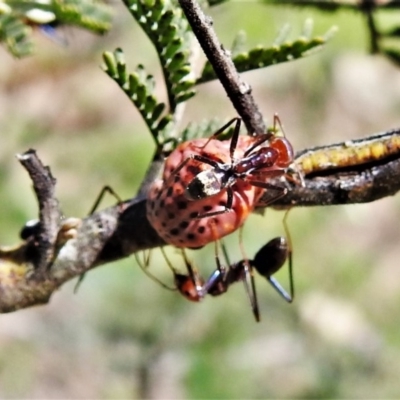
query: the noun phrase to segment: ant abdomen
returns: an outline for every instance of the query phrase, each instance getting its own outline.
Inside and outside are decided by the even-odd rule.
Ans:
[[[288,243],[285,237],[277,237],[271,240],[258,251],[254,258],[253,263],[259,274],[267,278],[269,277],[279,270],[285,263],[288,257],[289,252],[289,248]]]

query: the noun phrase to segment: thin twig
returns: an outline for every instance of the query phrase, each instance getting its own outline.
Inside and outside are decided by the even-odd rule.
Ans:
[[[55,187],[56,181],[49,168],[44,166],[37,156],[36,151],[31,149],[22,154],[17,155],[18,159],[28,172],[32,180],[35,193],[38,201],[40,226],[38,236],[39,258],[36,265],[37,269],[43,273],[46,271],[47,267],[53,258],[54,245],[57,235],[62,214],[59,207],[59,203],[55,196]]]
[[[210,17],[205,16],[196,0],[178,0],[187,19],[207,58],[213,67],[218,78],[222,84],[228,96],[235,108],[237,112],[243,120],[249,133],[253,134],[264,134],[266,130],[262,115],[257,106],[251,93],[251,89],[250,85],[242,80],[233,63],[230,54],[219,41],[212,26],[213,23]]]

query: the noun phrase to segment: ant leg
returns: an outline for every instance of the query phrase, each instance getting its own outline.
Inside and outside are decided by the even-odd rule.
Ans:
[[[250,303],[256,322],[260,322],[260,317],[259,308],[254,277],[253,270],[252,266],[245,254],[243,246],[243,229],[241,228],[239,232],[239,243],[243,258],[243,274],[244,272],[243,280],[244,286],[249,299]]]
[[[285,237],[277,237],[271,240],[258,251],[253,261],[253,266],[257,269],[258,273],[264,277],[284,300],[290,303],[293,301],[292,294],[292,285],[290,296],[286,291],[272,275],[283,267],[288,259],[289,253],[287,241]]]
[[[283,124],[277,112],[274,113],[273,122],[273,132],[276,134],[278,131],[277,127],[278,125],[279,129],[282,133],[283,137],[286,137],[285,130],[284,132]]]
[[[269,133],[265,133],[267,134],[260,135],[256,141],[246,150],[243,156],[243,157],[247,157],[252,151],[263,143],[270,140],[274,135]]]
[[[242,119],[238,118],[235,125],[233,134],[231,139],[229,151],[230,153],[230,158],[233,165],[234,159],[234,153],[236,149],[240,131],[241,120]]]
[[[227,255],[226,249],[224,244],[222,243],[223,252],[227,263],[227,267],[225,267],[221,264],[218,247],[220,243],[218,239],[214,241],[215,245],[215,259],[217,267],[212,273],[206,282],[203,288],[204,292],[209,294],[213,296],[217,296],[225,293],[228,289],[230,283],[227,279],[229,271],[229,261]]]
[[[283,221],[286,237],[277,237],[271,240],[258,251],[254,258],[253,263],[259,274],[266,278],[273,287],[283,299],[289,303],[293,302],[294,296],[294,283],[292,267],[292,251],[290,234],[286,222],[288,211],[284,217]],[[284,288],[280,284],[272,275],[279,270],[285,265],[287,260],[289,264],[288,266],[289,276],[290,294],[288,294]]]
[[[260,135],[260,136],[256,142],[252,144],[252,146],[248,148],[244,154],[244,157],[248,156],[254,149],[263,143],[272,139],[276,136],[278,129],[277,131],[277,126],[278,124],[285,138],[286,136],[283,129],[283,125],[277,113],[275,113],[274,116],[273,121],[273,125],[272,129],[268,128],[266,133],[264,135]]]
[[[150,258],[150,250],[147,257],[144,254],[144,258],[143,263],[139,258],[139,257],[136,252],[134,255],[137,262],[139,266],[146,275],[151,279],[160,285],[164,288],[171,291],[175,291],[177,287],[171,287],[167,285],[160,280],[154,275],[148,271],[148,269]],[[171,266],[170,265],[169,261],[166,256],[165,252],[161,249],[163,255],[168,264],[173,271],[173,267]]]
[[[164,186],[168,186],[172,184],[175,178],[179,171],[183,169],[186,165],[189,162],[193,160],[203,163],[207,164],[214,168],[218,168],[219,166],[218,162],[211,159],[205,156],[197,155],[191,155],[184,160],[171,172],[169,178],[164,182]]]
[[[233,135],[232,136],[232,140],[235,135],[237,136],[236,138],[236,142],[237,144],[237,138],[239,135],[241,120],[241,118],[235,117],[228,122],[211,135],[207,141],[203,146],[199,146],[199,148],[203,149],[208,145],[211,140],[215,139],[219,136],[229,127],[235,122],[236,122]],[[236,148],[236,144],[235,144],[234,149]],[[232,143],[231,146],[232,148]]]
[[[268,204],[272,203],[287,194],[288,190],[286,187],[284,187],[263,182],[255,181],[246,181],[249,183],[254,186],[259,187],[265,189],[269,189],[278,192],[277,194],[268,198],[268,201],[264,202],[258,202],[256,206],[268,205]]]
[[[288,247],[288,263],[289,277],[290,293],[291,301],[293,301],[295,294],[294,284],[293,263],[292,254],[293,256],[293,251],[291,235],[287,224],[287,220],[289,213],[291,209],[289,208],[286,212],[283,219],[283,223],[285,234],[287,239]]]
[[[202,285],[199,275],[197,271],[189,260],[183,248],[181,250],[189,276],[193,283],[195,284],[196,288],[196,289],[201,287]]]
[[[181,249],[182,255],[184,259],[188,273],[188,275],[179,274],[175,276],[177,287],[180,293],[189,300],[195,302],[199,302],[204,298],[207,293],[204,289],[204,282],[202,278],[198,273],[196,269],[192,265],[192,264],[188,259],[184,249]]]

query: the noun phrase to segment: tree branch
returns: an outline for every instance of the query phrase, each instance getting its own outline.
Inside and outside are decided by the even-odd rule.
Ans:
[[[211,18],[206,16],[201,9],[196,0],[178,0],[181,6],[185,15],[207,58],[213,67],[217,77],[222,84],[230,100],[246,126],[249,133],[262,134],[266,132],[266,128],[263,119],[262,115],[257,106],[251,93],[251,88],[249,84],[242,80],[233,63],[230,54],[219,41],[212,27],[213,23]]]
[[[54,258],[50,267],[43,272],[35,266],[35,261],[43,250],[38,244],[37,238],[31,238],[17,247],[0,249],[0,312],[8,312],[31,306],[48,302],[53,292],[65,282],[97,266],[126,257],[135,252],[161,246],[165,244],[150,225],[146,217],[146,199],[131,199],[117,205],[95,213],[82,220],[75,237],[61,246],[52,242]],[[277,208],[297,207],[302,206],[352,204],[369,202],[395,194],[400,190],[400,129],[357,140],[300,151],[296,157],[296,166],[305,173],[304,186],[295,185],[285,197],[270,205]],[[53,207],[48,207],[46,212],[53,213]],[[42,165],[37,158],[38,165]]]

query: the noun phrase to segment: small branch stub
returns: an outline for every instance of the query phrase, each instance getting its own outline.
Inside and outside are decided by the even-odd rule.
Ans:
[[[31,149],[22,154],[18,154],[17,158],[27,171],[33,183],[33,187],[38,201],[40,226],[37,238],[38,242],[38,260],[35,260],[35,265],[38,271],[44,273],[54,257],[54,246],[57,236],[62,215],[60,209],[58,200],[55,197],[55,188],[56,180],[52,175],[50,169],[44,165],[38,157],[35,150]]]

